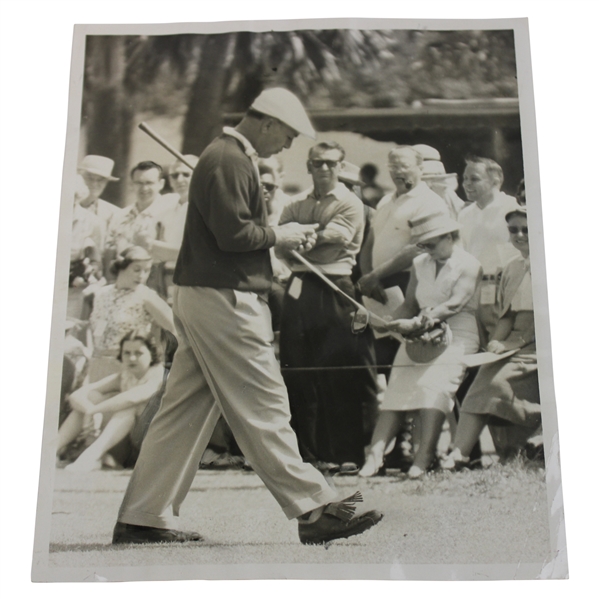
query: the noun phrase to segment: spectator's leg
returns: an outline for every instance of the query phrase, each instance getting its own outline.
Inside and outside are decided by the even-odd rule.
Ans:
[[[79,457],[74,463],[67,467],[69,470],[76,471],[85,472],[101,468],[101,461],[104,455],[112,448],[129,434],[135,424],[136,412],[136,408],[131,408],[114,413],[100,435]]]

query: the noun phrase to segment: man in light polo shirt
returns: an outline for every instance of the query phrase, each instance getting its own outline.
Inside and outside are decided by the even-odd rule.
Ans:
[[[362,366],[368,338],[352,334],[351,323],[355,307],[335,292],[305,266],[287,255],[284,250],[279,252],[280,258],[286,258],[292,272],[285,294],[281,320],[280,357],[290,402],[293,426],[297,434],[303,459],[326,471],[328,461],[339,465],[343,474],[356,474],[364,459],[364,441],[362,406],[363,397],[373,385],[373,373],[368,368],[343,370],[343,366]],[[307,166],[313,180],[313,187],[296,197],[284,209],[279,223],[318,224],[316,245],[304,255],[348,295],[356,297],[351,275],[362,241],[364,226],[364,208],[360,199],[338,180],[345,155],[343,148],[335,142],[321,142],[310,150]]]
[[[462,209],[458,216],[458,221],[461,226],[460,234],[464,249],[478,259],[483,269],[483,278],[479,311],[479,320],[488,334],[492,333],[498,318],[495,307],[498,278],[502,270],[508,262],[520,253],[509,243],[509,233],[505,225],[505,214],[518,208],[517,200],[501,191],[503,180],[503,172],[501,166],[492,159],[473,156],[466,159],[466,165],[463,177],[463,187],[470,204]]]

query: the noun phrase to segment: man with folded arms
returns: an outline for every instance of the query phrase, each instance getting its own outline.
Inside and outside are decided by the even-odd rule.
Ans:
[[[362,496],[358,494],[341,501],[319,471],[302,461],[291,425],[287,392],[274,354],[270,311],[266,300],[272,277],[269,248],[311,248],[316,240],[315,225],[293,223],[269,228],[257,167],[257,157],[268,157],[288,147],[300,132],[312,138],[316,135],[299,100],[286,89],[272,88],[261,93],[236,128],[228,128],[204,150],[192,176],[183,242],[175,270],[173,308],[179,346],[174,359],[162,404],[148,431],[126,493],[113,534],[113,543],[201,542],[200,534],[176,531],[179,510],[197,472],[198,465],[221,411],[244,455],[289,519],[298,518],[301,543],[322,543],[359,534],[378,523],[383,515],[373,510],[355,516],[355,504]]]
[[[280,249],[279,256],[287,260],[293,273],[285,293],[281,323],[280,356],[290,400],[293,427],[297,434],[303,458],[326,472],[328,463],[339,465],[341,474],[356,474],[364,459],[363,400],[374,386],[372,363],[366,365],[366,358],[371,356],[370,336],[352,334],[352,318],[355,308],[306,267]],[[292,199],[282,212],[280,224],[295,222],[303,224],[316,223],[318,227],[316,244],[304,256],[347,294],[355,298],[355,291],[351,276],[361,245],[364,227],[364,207],[360,199],[338,179],[344,165],[345,150],[336,142],[321,142],[309,151],[307,167],[313,181],[313,187]]]

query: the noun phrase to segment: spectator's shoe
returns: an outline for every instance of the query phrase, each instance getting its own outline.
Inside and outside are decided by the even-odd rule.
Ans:
[[[357,492],[343,501],[331,503],[326,505],[321,516],[315,521],[310,523],[299,518],[298,531],[301,544],[324,544],[336,539],[346,538],[360,534],[379,523],[384,515],[380,512],[373,509],[355,517],[355,503],[363,501],[361,493]]]
[[[344,476],[348,476],[357,475],[359,471],[357,464],[352,462],[345,462],[340,465],[338,472],[338,475]]]
[[[415,465],[412,465],[408,471],[407,475],[409,479],[414,480],[418,480],[423,478],[425,474],[425,471],[419,467]]]
[[[377,458],[372,452],[368,452],[366,456],[365,462],[358,474],[360,477],[367,478],[372,477],[378,474],[384,474],[385,470],[383,458]]]
[[[134,525],[117,522],[113,532],[112,544],[135,544],[158,543],[173,543],[200,542],[204,540],[197,532],[186,532],[168,529]]]
[[[445,470],[452,471],[458,471],[468,466],[469,462],[470,462],[469,458],[463,456],[459,448],[455,448],[445,459],[441,461],[441,468]]]

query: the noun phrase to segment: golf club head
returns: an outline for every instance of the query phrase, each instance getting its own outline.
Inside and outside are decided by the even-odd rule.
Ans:
[[[370,313],[365,309],[367,308],[362,308],[355,311],[352,318],[351,327],[352,333],[356,334],[360,334],[364,332],[367,328],[369,324],[370,320]]]

